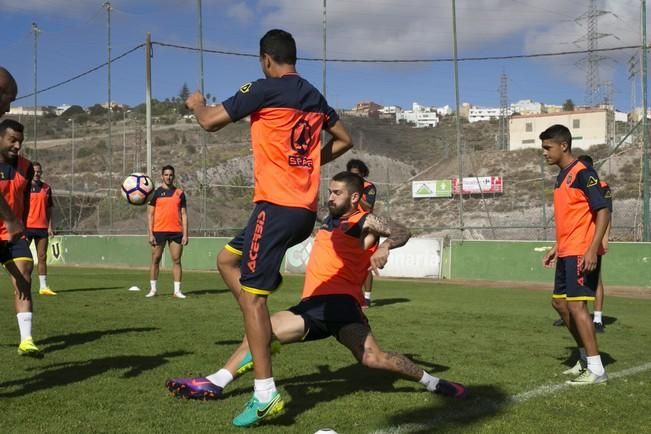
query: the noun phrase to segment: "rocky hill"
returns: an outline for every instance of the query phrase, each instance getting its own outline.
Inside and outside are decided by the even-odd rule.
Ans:
[[[446,118],[435,128],[417,129],[387,121],[345,116],[344,121],[355,142],[355,150],[323,168],[324,179],[343,169],[347,160],[353,157],[366,161],[372,171],[370,177],[378,186],[378,211],[404,222],[419,235],[462,237],[460,231],[446,228],[459,227],[463,211],[464,238],[541,239],[553,237],[551,199],[556,169],[544,166],[539,149],[509,152],[496,150],[497,122],[462,123],[464,149],[463,176],[501,175],[504,180],[504,194],[464,197],[462,212],[459,199],[411,199],[411,180],[451,179],[459,174],[454,121]],[[77,127],[75,133],[74,176],[72,169],[71,125],[60,119],[49,120],[39,138],[37,159],[44,164],[46,181],[53,185],[56,193],[56,224],[59,230],[81,233],[144,233],[146,220],[144,207],[131,207],[117,197],[120,181],[126,173],[145,170],[144,121],[140,118],[123,120],[119,118],[113,126],[110,147],[105,125],[89,121]],[[153,135],[153,165],[156,179],[160,167],[168,163],[176,167],[178,184],[187,191],[191,231],[196,234],[231,235],[244,225],[251,208],[252,172],[248,123],[240,122],[215,134],[203,133],[194,122],[168,120],[155,124]],[[614,237],[618,239],[635,239],[641,217],[640,186],[640,147],[628,145],[599,169],[601,176],[611,182],[615,199]],[[605,145],[586,150],[598,161],[609,154]],[[28,127],[26,133],[25,152],[32,158],[36,155]],[[114,174],[112,180],[107,176],[110,166]]]

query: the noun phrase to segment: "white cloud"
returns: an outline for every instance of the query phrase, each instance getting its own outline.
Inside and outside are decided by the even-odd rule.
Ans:
[[[241,23],[245,24],[250,23],[254,16],[253,12],[249,6],[244,2],[239,2],[229,6],[227,12],[228,16],[235,18]]]

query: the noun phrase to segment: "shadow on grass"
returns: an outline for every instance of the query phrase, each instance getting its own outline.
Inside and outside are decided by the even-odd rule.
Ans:
[[[100,339],[105,336],[116,335],[128,333],[138,333],[154,331],[160,329],[155,327],[141,327],[139,328],[128,328],[90,331],[77,333],[71,333],[63,335],[53,336],[38,341],[37,344],[43,348],[41,348],[44,353],[51,353],[74,346],[88,343]]]
[[[112,371],[122,370],[126,371],[120,376],[124,379],[136,377],[146,371],[154,369],[167,363],[169,358],[193,354],[185,351],[174,351],[151,356],[135,355],[111,356],[84,361],[58,364],[39,368],[39,372],[34,377],[0,383],[0,397],[17,397],[44,390],[81,382],[93,377]],[[8,392],[7,388],[17,388]]]
[[[422,434],[445,431],[456,432],[462,431],[466,425],[497,416],[504,411],[509,402],[509,396],[501,389],[493,385],[475,385],[468,387],[468,394],[464,400],[455,400],[441,397],[433,398],[430,404],[389,415],[387,423],[397,431]]]
[[[558,360],[563,360],[562,364],[566,366],[570,367],[574,366],[579,358],[579,353],[577,347],[566,347],[566,349],[570,351],[570,355],[566,358],[558,358]],[[613,364],[617,362],[617,360],[613,358],[610,354],[602,351],[600,351],[601,360],[604,367]]]
[[[603,314],[602,318],[603,324],[606,325],[610,325],[616,322],[618,318],[604,315]]]
[[[291,402],[282,415],[269,421],[269,425],[291,426],[300,414],[312,408],[317,404],[337,400],[347,395],[363,391],[393,393],[400,392],[427,393],[420,384],[415,382],[411,385],[396,387],[395,383],[400,380],[399,376],[380,370],[370,369],[356,363],[333,371],[328,365],[317,365],[318,372],[281,380],[277,382],[291,398]],[[226,398],[232,398],[243,394],[248,395],[252,392],[248,384],[244,387],[240,387],[230,392]],[[427,370],[433,373],[449,370],[447,366],[428,363]]]
[[[404,298],[384,298],[382,299],[375,299],[372,301],[371,308],[376,307],[380,307],[394,304],[410,302],[411,300],[412,299]]]
[[[107,286],[105,287],[99,287],[79,288],[65,289],[61,290],[57,289],[57,293],[64,294],[78,292],[86,292],[101,291],[119,289],[125,289],[125,287],[123,286]]]
[[[204,289],[183,291],[187,295],[199,295],[216,294],[231,293],[230,289],[220,289],[215,288],[211,289]]]

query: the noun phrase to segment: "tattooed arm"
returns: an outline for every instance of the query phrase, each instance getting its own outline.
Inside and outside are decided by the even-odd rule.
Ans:
[[[378,270],[383,268],[388,260],[389,250],[395,248],[403,246],[411,236],[410,231],[404,226],[396,222],[372,214],[368,214],[365,220],[363,227],[364,238],[368,235],[372,235],[377,239],[382,236],[387,238],[378,248],[371,258],[371,264],[369,269],[378,274]]]

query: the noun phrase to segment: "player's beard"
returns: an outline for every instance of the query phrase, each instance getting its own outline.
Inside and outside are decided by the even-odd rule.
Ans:
[[[348,204],[345,203],[339,206],[335,206],[337,205],[333,203],[335,202],[329,202],[328,205],[329,212],[332,217],[339,218],[345,214],[348,210]]]

